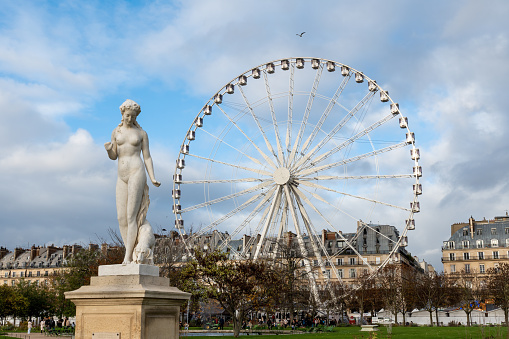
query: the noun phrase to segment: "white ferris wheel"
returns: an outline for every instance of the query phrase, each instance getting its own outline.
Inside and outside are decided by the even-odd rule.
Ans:
[[[422,191],[419,182],[422,172],[418,162],[420,156],[406,118],[402,115],[399,106],[379,84],[361,72],[339,62],[318,58],[301,57],[276,60],[254,67],[234,78],[213,95],[194,119],[182,142],[173,178],[173,207],[176,228],[190,251],[198,238],[215,231],[221,237],[220,248],[239,258],[258,258],[277,254],[279,241],[289,232],[295,235],[300,251],[315,260],[305,260],[306,270],[312,271],[312,261],[317,262],[322,273],[347,249],[373,273],[396,257],[399,247],[407,246],[407,232],[415,228],[413,214],[419,212],[418,196]],[[389,244],[390,252],[381,263],[371,265],[357,243],[360,233],[367,229],[377,232]],[[343,249],[332,253],[326,250],[322,235],[326,229],[345,245]],[[399,231],[399,237],[388,237],[373,225],[381,223],[395,226]],[[250,234],[248,243],[240,247],[237,239]],[[332,264],[332,274],[327,279],[342,279]]]

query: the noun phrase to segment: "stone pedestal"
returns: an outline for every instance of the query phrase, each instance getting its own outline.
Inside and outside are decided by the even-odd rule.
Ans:
[[[175,287],[169,287],[169,278],[159,277],[159,270],[158,266],[130,264],[131,265],[107,265],[99,267],[99,276],[91,278],[91,284],[74,291],[64,293],[67,299],[71,300],[76,306],[76,339],[99,339],[103,338],[138,339],[179,338],[179,313],[181,304],[190,298],[190,294],[181,291]]]

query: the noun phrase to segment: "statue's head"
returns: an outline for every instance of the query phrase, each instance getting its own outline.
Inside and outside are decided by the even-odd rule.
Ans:
[[[129,109],[135,112],[137,117],[141,111],[141,110],[140,106],[137,103],[130,99],[128,99],[119,107],[122,114],[124,114],[125,111]]]

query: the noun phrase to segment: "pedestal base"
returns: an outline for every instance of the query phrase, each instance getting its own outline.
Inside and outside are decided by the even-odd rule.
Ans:
[[[90,286],[83,286],[77,290],[65,293],[67,299],[71,300],[76,306],[76,339],[99,339],[103,338],[138,339],[179,338],[179,312],[181,303],[190,298],[190,294],[181,291],[175,287],[170,287],[168,278],[158,277],[158,267],[154,266],[129,264],[125,266],[119,265],[100,266],[99,270],[100,276],[92,277]]]

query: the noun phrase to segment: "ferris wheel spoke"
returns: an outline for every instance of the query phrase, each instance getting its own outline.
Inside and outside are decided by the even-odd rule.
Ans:
[[[303,163],[308,161],[308,159],[315,155],[318,151],[322,148],[344,127],[349,120],[353,117],[373,98],[374,92],[369,92],[353,109],[349,111],[349,112],[325,137],[325,138],[320,141],[311,151],[306,154],[296,163],[294,167],[296,168],[300,167]]]
[[[233,238],[239,234],[252,220],[263,208],[270,198],[274,193],[275,192],[277,187],[273,187],[266,193],[264,197],[245,219],[230,235],[231,238]]]
[[[182,181],[181,184],[203,184],[208,183],[206,184],[215,183],[231,183],[252,182],[265,182],[273,180],[271,179],[250,178],[245,178],[241,179],[213,179],[207,180],[209,179],[202,180],[198,180]]]
[[[292,128],[293,104],[294,90],[294,82],[295,64],[291,62],[290,74],[289,85],[288,108],[288,114],[287,129],[285,143],[287,152],[290,153],[291,138]]]
[[[292,190],[295,195],[295,200],[296,202],[307,230],[314,254],[317,260],[321,270],[322,274],[326,278],[327,282],[329,280],[326,276],[326,269],[322,257],[320,250],[320,242],[317,235],[318,231],[313,227],[311,219],[307,213],[305,208],[300,199],[300,193],[297,188],[293,187]],[[323,254],[327,255],[326,249]]]
[[[265,132],[260,123],[258,118],[254,112],[241,86],[239,86],[239,90],[245,102],[250,113],[258,128],[261,133],[264,140],[267,148],[272,155],[273,155],[276,160],[278,160],[278,158],[272,146],[269,141]],[[273,162],[271,163],[275,166],[276,166]]]
[[[336,228],[314,205],[298,188],[294,187],[293,186],[293,191],[307,203],[322,219],[332,228],[336,230],[336,231],[345,242],[352,250],[357,256],[362,257],[358,251],[356,249],[342,234],[342,232],[339,232]],[[370,269],[371,269],[371,266],[367,263],[366,263]]]
[[[279,230],[278,229],[277,244],[282,239],[283,235],[287,230],[288,222],[288,204],[285,198],[284,202],[283,207],[281,210],[281,220]],[[284,195],[283,191],[281,194]]]
[[[245,189],[239,192],[238,192],[225,196],[215,199],[183,209],[182,208],[181,213],[186,213],[193,210],[204,207],[212,205],[218,203],[244,195],[259,190],[272,184],[271,182],[263,182],[253,187]]]
[[[410,212],[412,210],[410,209],[399,206],[394,205],[376,200],[363,197],[346,193],[346,192],[337,191],[337,190],[320,185],[312,182],[306,181],[298,181],[298,183],[306,186],[314,188],[328,191],[342,195],[371,202],[378,204],[383,205],[390,207],[399,209]]]
[[[254,257],[255,261],[258,258],[262,245],[266,237],[268,229],[274,215],[275,210],[276,210],[279,205],[281,198],[281,189],[282,188],[278,187],[274,195],[273,200],[271,205],[267,216],[265,220],[260,239],[257,245]]]
[[[249,206],[259,199],[267,194],[267,193],[263,192],[252,197],[245,202],[234,209],[208,225],[195,234],[196,235],[201,235],[205,234],[209,230],[217,226],[222,223]]]
[[[304,258],[304,261],[306,272],[310,281],[311,289],[315,300],[319,300],[318,295],[316,284],[309,260],[308,252],[305,246],[298,219],[294,205],[292,199],[288,185],[284,185],[285,195],[289,209],[291,215],[293,220],[294,225],[297,235],[297,240],[302,254]]]
[[[344,78],[340,85],[333,96],[330,100],[327,106],[315,127],[310,135],[306,141],[303,145],[301,153],[306,153],[310,145],[311,145],[317,134],[320,130],[325,121],[332,110],[338,98],[341,94],[351,78],[351,74],[350,74]]]
[[[264,166],[264,164],[262,162],[255,158],[245,153],[233,146],[228,143],[222,139],[216,136],[202,128],[201,130],[209,135],[214,138],[221,143],[222,143],[228,146],[234,150],[245,156],[252,161],[260,165]]]
[[[346,164],[364,159],[397,149],[403,147],[407,145],[406,141],[400,143],[383,148],[354,157],[350,158],[337,162],[329,164],[316,167],[312,167],[298,171],[296,175],[300,177],[309,175],[318,172],[336,167],[342,166]],[[311,163],[310,166],[314,166],[314,163]]]
[[[351,180],[368,179],[392,179],[409,178],[413,178],[416,176],[413,174],[401,174],[399,175],[371,175],[349,176],[330,176],[326,175],[311,177],[303,177],[299,178],[299,181],[310,180],[346,180],[353,179]]]
[[[232,164],[213,159],[200,156],[191,153],[187,155],[193,157],[200,159],[210,162],[213,162],[232,167],[249,171],[263,175],[270,176],[272,176],[272,173],[266,171],[255,169],[250,168],[242,166]]]
[[[395,115],[391,113],[382,119],[373,124],[362,131],[358,133],[341,144],[337,146],[328,152],[325,153],[312,160],[313,165],[315,165],[348,146],[355,142],[355,141],[371,132],[375,129],[389,121],[395,117]]]
[[[267,97],[269,104],[272,120],[273,125],[276,137],[276,140],[278,152],[278,159],[280,166],[284,166],[284,158],[282,150],[280,134],[279,133],[279,128],[278,126],[275,112],[269,83],[268,79],[267,74],[266,72],[263,72]]]
[[[315,80],[314,80],[312,89],[309,96],[308,101],[304,115],[303,120],[300,126],[298,134],[291,152],[290,156],[288,160],[288,164],[292,164],[294,160],[301,141],[302,140],[302,136],[306,128],[309,116],[313,103],[318,87],[319,82],[323,71],[323,64],[321,64],[317,69],[315,76]]]
[[[269,164],[275,169],[277,168],[277,167],[274,163],[254,142],[238,125],[219,105],[217,106],[220,110],[227,118],[244,136],[260,154],[267,162]]]
[[[265,209],[254,231],[254,234],[259,234],[262,232],[262,228],[264,224],[270,211],[271,211],[272,203],[271,202]],[[246,252],[249,250],[250,255],[255,255],[252,251],[255,242],[258,241],[258,236],[254,236],[256,237],[251,237],[248,242],[246,248]],[[260,238],[258,243],[263,242],[263,238]],[[275,193],[271,195],[272,197]],[[276,188],[275,192],[278,189]]]

